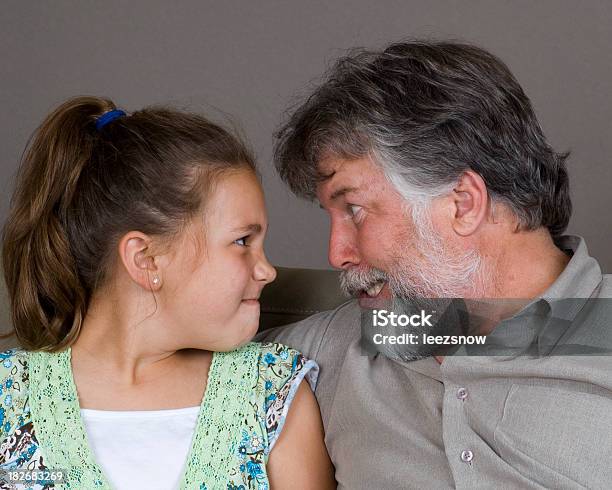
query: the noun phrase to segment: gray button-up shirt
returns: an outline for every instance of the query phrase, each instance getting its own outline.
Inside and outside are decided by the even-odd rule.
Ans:
[[[336,469],[336,478],[341,489],[421,489],[612,488],[612,356],[604,354],[612,350],[612,318],[599,309],[563,308],[554,298],[612,298],[612,278],[602,273],[597,261],[588,255],[586,246],[582,238],[565,236],[557,244],[573,255],[565,270],[545,294],[529,305],[547,304],[549,313],[565,319],[572,328],[565,330],[564,323],[523,336],[523,343],[541,342],[548,353],[544,355],[486,356],[447,356],[440,365],[432,358],[409,362],[392,360],[382,355],[365,355],[360,345],[360,309],[354,301],[289,326],[263,332],[256,340],[275,340],[296,348],[319,363],[321,370],[316,393],[322,413],[328,450]],[[563,345],[595,346],[595,355],[554,355],[554,346]],[[503,337],[506,324],[502,321],[490,335]],[[518,313],[510,321],[521,326]]]

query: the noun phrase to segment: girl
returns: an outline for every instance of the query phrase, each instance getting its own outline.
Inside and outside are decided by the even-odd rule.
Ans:
[[[324,446],[321,420],[312,390],[319,367],[285,345],[249,343],[258,328],[261,289],[276,277],[264,254],[263,245],[267,222],[262,191],[251,155],[235,137],[202,117],[163,108],[150,108],[127,115],[106,98],[80,97],[67,101],[48,116],[33,137],[20,168],[11,210],[3,232],[3,267],[11,302],[15,333],[22,347],[0,354],[0,467],[7,482],[36,477],[33,488],[114,489],[333,489],[332,467]]]

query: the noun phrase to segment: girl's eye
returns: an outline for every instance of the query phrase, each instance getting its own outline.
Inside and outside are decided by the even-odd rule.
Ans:
[[[244,236],[246,237],[242,237],[234,241],[235,244],[242,246],[247,246],[246,242],[248,237],[249,236]]]

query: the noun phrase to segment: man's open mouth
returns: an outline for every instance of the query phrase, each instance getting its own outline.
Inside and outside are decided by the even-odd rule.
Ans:
[[[378,297],[378,296],[384,287],[387,283],[386,281],[380,281],[375,283],[366,289],[361,291],[360,297],[366,297],[373,298]]]

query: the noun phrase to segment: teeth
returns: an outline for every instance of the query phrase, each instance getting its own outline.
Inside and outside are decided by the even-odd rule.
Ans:
[[[384,285],[384,282],[379,282],[367,289],[366,292],[369,296],[374,297],[378,295],[382,289]]]

